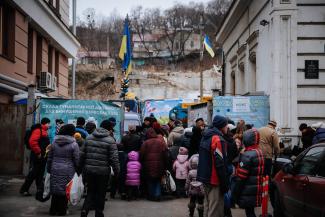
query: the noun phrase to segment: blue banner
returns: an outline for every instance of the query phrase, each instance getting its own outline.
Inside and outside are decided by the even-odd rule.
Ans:
[[[217,115],[221,115],[229,118],[236,123],[240,120],[244,120],[248,124],[253,124],[255,128],[259,128],[266,125],[268,122],[270,117],[270,113],[269,96],[249,96],[245,97],[223,96],[216,96],[213,100],[213,116]]]
[[[55,119],[62,119],[67,125],[67,123],[76,125],[76,121],[78,117],[84,117],[86,121],[91,120],[95,122],[98,128],[102,121],[111,117],[115,118],[117,122],[115,128],[114,136],[118,142],[121,140],[121,111],[120,107],[112,103],[108,102],[103,102],[92,100],[73,100],[51,99],[41,99],[40,106],[40,118],[46,117],[51,120],[51,128],[49,132],[52,141],[55,135],[55,130],[56,126]]]

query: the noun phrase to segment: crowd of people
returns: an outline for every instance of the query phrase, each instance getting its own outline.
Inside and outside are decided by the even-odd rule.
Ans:
[[[104,216],[103,212],[106,198],[106,192],[110,191],[110,196],[113,200],[118,193],[122,199],[130,201],[143,197],[153,201],[161,201],[162,192],[161,180],[166,176],[166,171],[170,172],[176,183],[176,192],[173,193],[175,197],[189,197],[188,209],[190,217],[193,217],[196,207],[199,217],[213,217],[232,216],[231,209],[236,204],[245,210],[247,217],[255,217],[254,208],[260,206],[262,201],[262,190],[263,177],[267,175],[272,176],[272,161],[280,152],[280,142],[275,128],[278,124],[274,121],[270,121],[267,126],[257,129],[241,120],[237,124],[223,116],[215,116],[211,126],[207,127],[202,117],[197,119],[194,126],[184,129],[181,120],[170,120],[167,125],[162,125],[153,117],[146,117],[142,126],[129,125],[127,134],[122,137],[121,142],[117,143],[114,135],[115,119],[111,118],[104,120],[98,127],[92,119],[87,122],[82,116],[77,119],[76,127],[72,124],[66,124],[61,120],[56,120],[56,135],[51,145],[48,133],[51,120],[43,118],[40,124],[33,127],[28,141],[31,152],[31,169],[20,190],[21,195],[30,196],[29,189],[34,180],[37,186],[36,199],[42,201],[44,187],[43,178],[45,171],[51,174],[50,184],[51,200],[50,215],[66,215],[68,203],[66,196],[66,186],[76,173],[82,175],[86,187],[85,198],[81,213],[81,217],[87,216],[90,210],[95,210],[95,217]],[[320,125],[316,131],[306,125],[301,125],[303,149],[325,138],[325,130]]]

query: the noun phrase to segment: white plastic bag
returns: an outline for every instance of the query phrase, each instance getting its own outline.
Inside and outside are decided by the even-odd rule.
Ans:
[[[166,172],[169,179],[170,187],[171,191],[174,192],[176,191],[176,185],[174,179],[173,180],[172,176],[168,170]]]
[[[84,184],[83,186],[82,176],[78,176],[77,173],[75,173],[73,179],[67,184],[66,191],[66,195],[69,202],[73,205],[77,205],[80,201],[82,197],[83,191],[84,193]]]
[[[167,170],[166,169],[165,174],[162,178],[161,183],[162,191],[165,193],[170,193],[176,191],[176,185],[172,177],[170,172]]]
[[[48,173],[46,173],[44,184],[43,199],[45,199],[49,197],[50,195],[50,174]]]

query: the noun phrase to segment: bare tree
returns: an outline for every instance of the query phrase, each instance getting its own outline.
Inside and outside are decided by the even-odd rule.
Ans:
[[[160,13],[160,9],[149,9],[143,10],[142,6],[137,6],[131,10],[131,21],[132,29],[135,34],[135,37],[138,38],[146,51],[148,58],[151,59],[158,56],[161,50],[158,43],[159,35],[155,34],[154,33],[155,30],[159,29],[159,21],[161,17]]]

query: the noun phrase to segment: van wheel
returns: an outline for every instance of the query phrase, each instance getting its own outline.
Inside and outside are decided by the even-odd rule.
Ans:
[[[285,217],[284,213],[283,212],[283,205],[282,207],[281,202],[278,190],[276,189],[274,189],[274,208],[273,213],[274,217]]]

